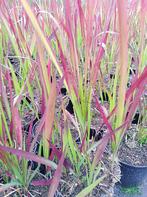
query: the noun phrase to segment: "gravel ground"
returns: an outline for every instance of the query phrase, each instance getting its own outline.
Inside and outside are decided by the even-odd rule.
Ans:
[[[114,197],[147,197],[147,179],[146,179],[143,185],[138,188],[139,190],[139,192],[135,193],[129,193],[129,194],[125,192],[123,192],[121,187],[118,183],[115,188],[115,193]]]

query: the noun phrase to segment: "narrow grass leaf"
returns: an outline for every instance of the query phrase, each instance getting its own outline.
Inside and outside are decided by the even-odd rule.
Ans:
[[[120,71],[121,75],[120,76],[120,81],[118,93],[118,100],[117,111],[116,118],[117,116],[115,128],[120,126],[122,123],[124,117],[124,113],[125,95],[128,78],[127,71],[128,73],[128,23],[128,16],[127,9],[127,1],[125,0],[119,1],[119,0],[117,1],[118,9],[119,28],[119,47],[120,47],[119,51]],[[116,142],[117,144],[120,140],[120,137],[121,133],[118,132],[116,138]]]
[[[38,163],[46,165],[52,167],[54,169],[58,168],[57,167],[57,165],[52,161],[46,159],[42,157],[36,155],[32,153],[16,149],[7,147],[8,146],[4,146],[0,145],[0,150],[11,153],[20,157],[23,157],[29,160],[32,160],[38,162]]]
[[[21,4],[22,4],[28,16],[29,17],[32,24],[39,37],[47,51],[50,57],[59,73],[62,78],[62,74],[63,75],[59,65],[56,59],[56,58],[53,53],[49,45],[48,44],[47,40],[43,32],[40,27],[36,18],[29,4],[26,0],[21,0]]]
[[[103,181],[106,176],[105,174],[104,176],[103,176],[99,178],[94,182],[90,185],[81,191],[76,197],[85,197],[90,193],[91,193],[94,188]]]
[[[46,158],[48,158],[49,152],[49,144],[48,142],[50,141],[52,134],[53,125],[54,121],[55,110],[56,96],[56,82],[54,77],[52,84],[51,83],[51,88],[49,97],[48,102],[46,107],[47,109],[46,108],[45,124],[45,129],[43,135],[43,140],[45,151],[44,149],[45,153]]]
[[[56,171],[55,171],[54,175],[50,188],[49,187],[48,197],[54,197],[56,191],[58,187],[62,173],[62,171],[64,160],[64,153],[63,153],[57,167]]]
[[[104,111],[97,98],[96,99],[96,106],[100,113],[103,119],[103,120],[107,127],[109,131],[112,138],[113,139],[115,139],[114,133],[112,127],[109,122],[107,116],[106,116]]]
[[[12,187],[21,186],[21,184],[17,182],[14,182],[13,180],[13,182],[5,184],[1,186],[0,187],[0,193],[5,191]]]

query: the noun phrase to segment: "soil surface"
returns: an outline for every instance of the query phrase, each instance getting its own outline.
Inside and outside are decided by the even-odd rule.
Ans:
[[[137,136],[137,132],[135,127],[133,128],[132,126],[132,128],[128,130],[127,134],[125,135],[119,150],[119,159],[122,161],[132,165],[139,166],[147,166],[147,144],[139,144],[139,143],[136,136]]]

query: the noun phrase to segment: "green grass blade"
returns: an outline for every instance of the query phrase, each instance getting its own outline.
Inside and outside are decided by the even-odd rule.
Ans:
[[[103,181],[103,179],[107,176],[105,175],[101,177],[94,182],[90,185],[81,191],[76,197],[83,197],[87,196],[91,191],[92,193],[92,191],[99,183]]]

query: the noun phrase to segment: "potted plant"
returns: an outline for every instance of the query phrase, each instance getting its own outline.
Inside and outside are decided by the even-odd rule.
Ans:
[[[136,112],[140,102],[141,98],[144,93],[145,88],[147,81],[146,77],[147,75],[147,69],[145,66],[145,62],[142,61],[144,56],[143,52],[144,46],[143,42],[144,38],[144,29],[141,29],[142,33],[141,35],[143,36],[139,44],[141,47],[141,54],[138,53],[139,65],[135,65],[139,72],[133,76],[131,87],[127,88],[127,84],[130,79],[129,72],[128,73],[129,68],[128,59],[128,40],[129,42],[128,33],[128,25],[127,23],[128,19],[127,15],[123,15],[126,11],[126,2],[123,2],[123,6],[119,1],[118,4],[118,10],[121,9],[119,17],[119,28],[124,30],[122,34],[120,31],[119,40],[120,51],[119,49],[120,59],[121,71],[120,81],[118,83],[119,77],[116,75],[119,74],[120,76],[120,72],[116,71],[114,81],[118,84],[118,88],[113,89],[112,95],[113,94],[112,98],[113,102],[112,103],[110,99],[112,109],[115,108],[116,113],[111,119],[112,126],[116,131],[115,138],[112,142],[112,148],[114,155],[114,160],[118,158],[120,162],[121,170],[121,174],[122,176],[121,181],[122,185],[126,187],[139,185],[147,175],[147,169],[146,167],[147,163],[142,163],[142,166],[136,165],[131,165],[123,160],[120,156],[122,154],[122,150],[120,147],[124,148],[124,136],[128,136],[127,131],[130,126],[133,117]],[[136,136],[141,143],[146,141],[145,128],[142,127]],[[131,155],[127,156],[126,150],[124,152],[124,159],[131,157]],[[130,133],[131,138],[133,138],[133,132]],[[136,147],[137,151],[139,151],[139,147]],[[117,89],[118,90],[117,95],[116,93]],[[144,158],[145,157],[147,158],[145,154]],[[143,116],[145,115],[143,112]],[[135,177],[134,179],[133,174]],[[143,6],[143,4],[140,5]],[[146,144],[145,147],[146,150]]]
[[[145,93],[147,80],[146,78],[147,72],[146,65],[146,61],[144,61],[146,48],[145,44],[145,19],[146,15],[145,12],[146,8],[146,4],[143,0],[140,4],[141,9],[140,10],[141,15],[142,19],[142,23],[140,25],[140,30],[141,34],[137,34],[140,38],[138,45],[135,47],[137,51],[135,55],[137,56],[138,60],[135,64],[136,73],[132,76],[129,76],[129,80],[131,81],[131,85],[127,92],[131,92],[136,85],[136,89],[130,98],[130,100],[130,102],[132,98],[133,103],[129,105],[129,106],[124,117],[126,122],[132,120],[132,124],[127,123],[122,132],[121,138],[122,140],[119,149],[119,154],[118,152],[121,168],[121,175],[122,173],[121,182],[122,187],[132,187],[141,185],[147,177],[147,143],[146,116],[146,97]],[[126,99],[129,99],[128,93],[126,93]],[[137,120],[136,124],[134,126],[133,124]],[[125,103],[128,104],[128,102]]]
[[[127,132],[124,137],[123,142],[120,147],[119,150],[119,156],[121,167],[121,171],[122,175],[121,180],[121,185],[124,187],[135,187],[143,184],[144,180],[146,180],[147,178],[147,134],[146,115],[145,111],[146,107],[146,99],[144,95],[141,100],[140,109],[139,107],[140,120],[139,120],[137,125],[131,125],[131,127]]]

